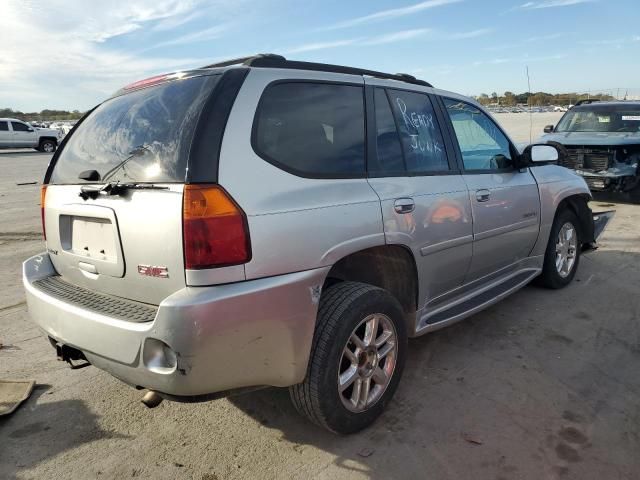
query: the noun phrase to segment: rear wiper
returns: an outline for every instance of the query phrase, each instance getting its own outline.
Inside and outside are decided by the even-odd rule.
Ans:
[[[79,195],[83,200],[87,200],[89,198],[95,199],[101,194],[110,196],[115,195],[122,195],[128,190],[136,189],[141,190],[166,190],[170,187],[152,184],[131,182],[127,183],[111,182],[104,185],[86,185],[81,187]]]
[[[152,152],[146,145],[139,145],[129,152],[128,156],[112,168],[106,172],[102,176],[102,180],[105,181],[114,175],[116,171],[117,171],[123,167],[132,159]]]

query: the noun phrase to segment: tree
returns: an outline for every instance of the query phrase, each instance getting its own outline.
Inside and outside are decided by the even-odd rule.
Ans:
[[[515,106],[517,103],[516,98],[513,92],[507,91],[505,93],[504,91],[503,103],[508,106]]]
[[[477,97],[477,101],[482,105],[488,105],[490,102],[489,96],[485,93],[481,93],[479,97]]]

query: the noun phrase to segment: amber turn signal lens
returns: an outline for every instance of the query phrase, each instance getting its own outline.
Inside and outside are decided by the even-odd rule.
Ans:
[[[42,224],[42,229],[45,242],[46,240],[45,215],[45,205],[47,186],[46,184],[45,184],[41,186],[40,193],[41,218]]]
[[[183,234],[185,265],[186,269],[202,269],[241,264],[249,261],[251,256],[250,245],[250,240],[246,217],[243,211],[225,190],[217,185],[185,185],[183,197]]]

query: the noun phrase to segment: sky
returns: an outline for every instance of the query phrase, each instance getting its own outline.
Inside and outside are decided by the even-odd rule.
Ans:
[[[532,91],[560,92],[640,89],[640,5],[637,0],[393,0],[223,0],[0,0],[0,106],[25,111],[39,111],[45,108],[86,111],[126,84],[157,74],[198,67],[220,60],[260,53],[278,53],[292,59],[349,65],[383,71],[410,73],[439,87],[469,95],[527,91],[526,65],[529,69]]]

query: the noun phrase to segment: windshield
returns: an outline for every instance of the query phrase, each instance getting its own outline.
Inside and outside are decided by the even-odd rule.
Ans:
[[[559,123],[555,131],[560,132],[640,132],[640,106],[614,105],[609,106],[603,105],[597,105],[587,109],[571,110],[565,114]]]
[[[136,91],[108,100],[95,109],[78,127],[60,153],[50,179],[52,184],[75,184],[88,182],[77,177],[80,173],[96,169],[99,175],[98,182],[184,182],[187,168],[187,160],[195,126],[204,103],[219,77],[219,75],[194,77],[162,84]]]

